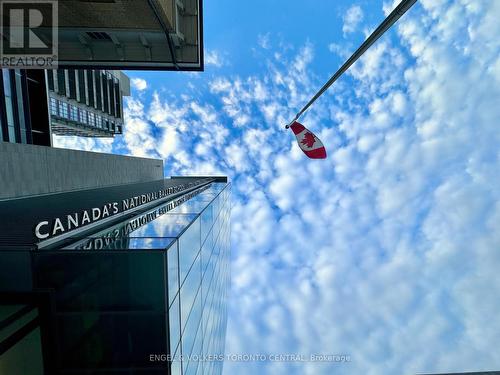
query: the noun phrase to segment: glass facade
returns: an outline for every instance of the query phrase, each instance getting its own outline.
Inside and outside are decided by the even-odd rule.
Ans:
[[[25,71],[17,69],[11,70],[2,68],[0,78],[0,141],[16,143],[31,143],[31,131],[27,93],[27,76]]]
[[[21,304],[5,303],[3,300],[0,306],[0,373],[4,374],[43,375],[44,371],[43,365],[42,342],[40,328],[38,324],[39,312],[37,308],[28,304]],[[29,363],[26,359],[27,354],[30,358]],[[16,368],[16,373],[11,370]]]
[[[222,373],[222,360],[208,360],[223,356],[227,315],[226,303],[230,274],[229,256],[230,248],[230,184],[223,182],[213,182],[175,200],[168,201],[86,238],[81,238],[59,250],[37,251],[34,255],[34,287],[54,291],[54,317],[57,328],[57,357],[55,361],[61,374],[99,373],[213,375]]]

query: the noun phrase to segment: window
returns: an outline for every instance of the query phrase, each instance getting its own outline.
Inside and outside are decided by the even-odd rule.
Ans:
[[[96,115],[96,125],[98,128],[102,128],[102,117],[100,115]]]
[[[103,112],[108,113],[109,113],[109,93],[108,88],[109,88],[108,84],[107,77],[106,73],[103,72],[101,76],[102,76],[103,99]]]
[[[12,93],[13,89],[11,83],[10,70],[2,69],[3,79],[4,92],[6,111],[6,115],[8,128],[9,142],[16,142],[15,132],[14,113]]]
[[[108,113],[113,116],[115,116],[115,111],[116,107],[115,100],[115,95],[113,81],[113,77],[109,72],[108,74],[108,83],[109,103],[109,111]]]
[[[76,80],[76,76],[77,72],[73,69],[67,71],[68,75],[68,85],[69,91],[68,93],[70,98],[75,99],[75,101],[77,97]]]
[[[101,79],[101,75],[99,71],[95,71],[94,74],[95,89],[96,95],[96,108],[100,110],[102,110],[103,106],[102,105],[102,90]]]
[[[29,129],[29,124],[25,118],[24,97],[24,92],[27,91],[26,84],[26,72],[22,70],[16,69],[14,74],[16,103],[17,103],[17,115],[18,125],[20,132],[20,142],[26,144],[27,142],[27,129]]]
[[[78,120],[78,108],[76,106],[72,105],[70,107],[70,119],[77,122]]]
[[[83,70],[78,70],[78,75],[79,95],[79,100],[77,100],[81,103],[87,103],[86,93],[85,86],[85,74]]]
[[[59,116],[65,118],[69,118],[68,113],[68,104],[64,102],[60,101],[59,102]]]
[[[61,69],[60,69],[58,70],[57,71],[58,94],[65,96],[66,94],[66,83],[65,70]]]
[[[96,122],[95,124],[95,114],[91,112],[88,112],[88,124],[92,126],[95,126]]]
[[[84,124],[88,123],[87,122],[87,111],[85,110],[80,109],[79,112],[80,118],[80,122]]]
[[[89,101],[89,106],[94,107],[95,107],[94,98],[95,94],[94,85],[93,70],[88,70],[86,71],[87,81],[87,93]]]
[[[53,70],[48,69],[47,71],[46,69],[47,75],[47,79],[48,87],[50,91],[54,91],[54,74]]]
[[[120,118],[121,118],[121,96],[119,82],[118,80],[115,80],[114,86],[115,96],[115,117]]]
[[[50,109],[51,115],[55,115],[56,117],[58,114],[58,101],[54,98],[50,98]]]

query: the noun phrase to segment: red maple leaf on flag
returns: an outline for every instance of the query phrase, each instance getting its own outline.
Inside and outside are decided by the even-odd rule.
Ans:
[[[304,135],[304,137],[301,141],[301,144],[305,145],[306,147],[311,148],[314,144],[316,140],[315,139],[314,135],[310,132],[306,132]]]

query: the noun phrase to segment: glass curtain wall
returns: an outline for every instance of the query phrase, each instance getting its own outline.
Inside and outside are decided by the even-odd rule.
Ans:
[[[97,373],[134,368],[134,374],[170,373],[177,375],[221,374],[222,370],[227,316],[226,304],[230,275],[229,257],[230,247],[230,183],[212,183],[209,187],[178,205],[167,202],[83,241],[84,246],[53,251],[38,251],[34,257],[35,287],[54,290],[55,318],[57,322],[58,357],[56,361],[62,374]],[[209,356],[218,360],[206,360]]]

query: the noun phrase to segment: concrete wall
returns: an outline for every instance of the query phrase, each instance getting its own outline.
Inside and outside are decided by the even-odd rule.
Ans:
[[[163,179],[163,161],[159,160],[63,149],[31,145],[0,142],[0,199],[16,198],[57,192],[70,191]]]

